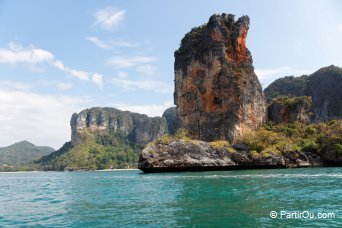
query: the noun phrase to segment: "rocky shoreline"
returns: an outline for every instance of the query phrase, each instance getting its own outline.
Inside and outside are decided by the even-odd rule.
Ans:
[[[196,171],[211,171],[226,170],[249,169],[265,169],[288,168],[318,167],[327,166],[341,165],[341,159],[333,161],[309,152],[304,152],[294,151],[278,155],[271,153],[267,156],[263,156],[260,154],[256,154],[249,150],[247,146],[243,144],[237,144],[230,146],[223,146],[219,148],[207,142],[195,140],[175,140],[168,144],[158,143],[148,145],[142,152],[139,159],[138,168],[146,173],[167,172]]]

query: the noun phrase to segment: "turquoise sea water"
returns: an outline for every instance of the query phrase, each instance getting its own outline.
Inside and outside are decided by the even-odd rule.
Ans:
[[[15,173],[0,173],[0,227],[12,226],[17,227],[35,226],[43,227],[127,227],[143,226],[150,227],[210,227],[214,226],[231,227],[271,227],[275,226],[320,227],[342,227],[342,168],[313,168],[309,169],[249,170],[212,172],[148,174],[142,174],[138,171],[94,172],[37,172]],[[290,212],[301,212],[306,211],[314,216],[335,215],[335,218],[317,219],[279,218],[281,211]],[[279,214],[274,220],[270,216],[270,211],[275,211]],[[304,212],[304,218],[309,215]]]

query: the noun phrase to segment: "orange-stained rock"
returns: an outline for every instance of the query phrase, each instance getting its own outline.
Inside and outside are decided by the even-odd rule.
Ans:
[[[252,57],[246,46],[246,38],[249,27],[249,16],[244,16],[235,22],[233,15],[222,14],[211,16],[208,23],[202,26],[192,29],[182,40],[180,48],[175,53],[175,90],[174,97],[177,108],[176,114],[177,118],[176,122],[177,128],[186,128],[192,138],[200,139],[206,141],[221,139],[233,140],[236,136],[240,135],[245,131],[258,128],[265,122],[266,114],[266,101],[260,84],[254,72],[254,68],[252,64]]]

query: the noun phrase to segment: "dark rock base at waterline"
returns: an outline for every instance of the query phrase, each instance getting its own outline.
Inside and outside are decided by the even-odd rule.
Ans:
[[[241,170],[252,169],[250,170],[257,169],[281,169],[302,168],[307,168],[328,167],[338,167],[342,166],[341,164],[325,164],[321,166],[301,166],[297,167],[275,166],[224,166],[211,166],[189,167],[165,167],[143,168],[138,168],[145,173],[153,173],[184,172],[196,172],[217,171],[224,171]]]
[[[188,167],[164,167],[144,168],[138,168],[145,173],[153,173],[174,172],[195,172],[214,171],[226,171],[233,170],[254,169],[274,169],[287,168],[284,166],[276,166],[278,167],[270,166],[250,166],[246,165],[248,166],[208,166]]]
[[[316,154],[308,152],[293,151],[279,155],[271,153],[267,156],[263,156],[252,152],[244,145],[223,146],[218,148],[206,142],[200,141],[193,141],[175,140],[168,144],[158,143],[147,146],[142,152],[139,159],[138,168],[145,173],[172,172],[199,171],[241,170],[242,169],[267,169],[290,168],[318,167],[327,166],[342,166],[340,160],[333,161],[327,160]]]

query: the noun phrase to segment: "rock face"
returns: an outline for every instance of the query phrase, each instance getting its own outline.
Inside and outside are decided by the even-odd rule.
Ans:
[[[312,103],[313,121],[315,122],[328,121],[334,119],[342,119],[342,68],[336,67],[332,65],[331,66],[320,69],[311,75],[310,75],[308,84],[305,92],[307,95],[312,97],[313,105]]]
[[[161,117],[155,117],[151,118],[146,115],[125,111],[121,111],[114,108],[92,108],[81,111],[79,114],[75,113],[72,116],[70,123],[72,132],[71,139],[72,147],[82,143],[83,138],[82,135],[87,132],[98,134],[108,133],[120,135],[124,137],[127,137],[130,142],[137,145],[142,146],[162,135],[168,132],[166,120]]]
[[[264,157],[259,154],[256,155],[249,151],[247,146],[243,144],[234,145],[230,147],[215,148],[209,143],[201,141],[191,141],[177,140],[167,144],[160,143],[149,145],[143,150],[140,156],[138,167],[140,169],[146,173],[153,172],[187,171],[223,170],[254,168],[276,168],[299,167],[312,167],[324,165],[324,160],[320,157],[312,153],[294,152],[296,151],[287,154],[277,155],[270,153],[268,157]]]
[[[249,16],[244,16],[235,21],[233,15],[222,14],[211,16],[208,23],[200,27],[194,28],[182,39],[180,48],[175,53],[175,89],[174,98],[177,109],[177,114],[176,127],[188,129],[189,137],[206,141],[222,139],[232,140],[237,136],[248,130],[259,128],[265,121],[266,117],[265,98],[260,84],[254,72],[254,68],[252,64],[252,57],[246,46],[246,38],[249,27]]]
[[[167,109],[166,109],[163,114],[162,117],[165,118],[167,123],[168,129],[169,134],[174,135],[176,132],[176,122],[175,124],[176,118],[176,109],[175,107],[171,107]]]
[[[342,68],[331,65],[320,69],[312,74],[307,76],[306,75],[299,77],[286,77],[278,79],[272,83],[265,89],[265,93],[269,102],[274,98],[278,96],[308,96],[312,97],[312,106],[311,111],[313,114],[310,121],[317,122],[323,122],[335,119],[342,119],[342,89]]]
[[[275,123],[287,123],[296,122],[309,123],[311,114],[310,111],[312,102],[310,97],[303,96],[301,97],[279,97],[273,100],[271,104],[268,107],[268,121]]]

